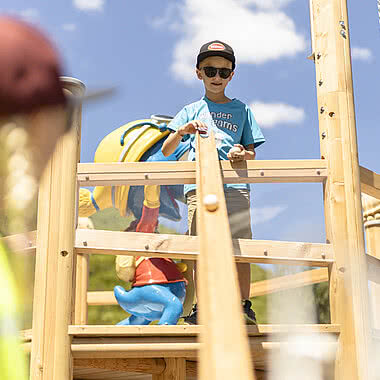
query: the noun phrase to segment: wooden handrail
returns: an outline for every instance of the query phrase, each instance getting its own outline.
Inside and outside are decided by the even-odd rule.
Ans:
[[[195,162],[138,162],[136,163],[79,163],[77,179],[81,186],[136,185],[148,185],[153,184],[162,185],[195,183]],[[326,181],[327,175],[327,164],[325,160],[262,160],[233,163],[229,161],[220,161],[224,183],[313,183]]]
[[[377,173],[366,168],[362,166],[360,166],[360,172],[361,190],[362,192],[371,196],[375,198],[380,199],[380,174]]]
[[[201,345],[200,350],[200,380],[206,380],[255,379],[249,348],[246,331],[243,320],[236,266],[233,257],[233,249],[221,174],[220,167],[213,132],[209,138],[201,138],[199,133],[196,137],[197,146],[196,151],[197,217],[197,234],[199,235],[200,253],[198,260],[198,290],[199,320],[203,327],[200,336]]]

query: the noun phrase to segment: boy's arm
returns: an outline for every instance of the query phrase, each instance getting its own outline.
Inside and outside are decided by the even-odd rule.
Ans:
[[[171,133],[162,146],[162,152],[165,157],[170,156],[175,150],[183,137],[187,134],[195,134],[197,130],[202,134],[207,133],[207,125],[199,120],[193,120],[184,125],[180,126],[174,133]]]
[[[244,146],[240,144],[234,144],[234,147],[232,147],[227,155],[228,159],[235,162],[239,161],[250,160],[254,160],[256,156],[256,153],[254,148],[254,144],[249,144],[245,146]]]
[[[175,150],[182,139],[184,135],[181,131],[182,126],[175,132],[170,134],[163,144],[161,149],[164,156],[167,157],[171,155]]]

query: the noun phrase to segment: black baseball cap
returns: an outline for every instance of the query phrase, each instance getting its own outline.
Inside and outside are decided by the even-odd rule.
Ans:
[[[235,56],[232,47],[225,43],[219,40],[216,40],[203,44],[197,57],[197,61],[196,66],[199,70],[199,65],[201,61],[208,57],[213,56],[219,56],[223,57],[232,62],[232,70],[236,69],[235,68]]]

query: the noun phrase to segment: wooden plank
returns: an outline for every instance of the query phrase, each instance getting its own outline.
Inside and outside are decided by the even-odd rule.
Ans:
[[[11,251],[16,253],[31,254],[35,254],[35,248],[36,241],[37,231],[32,231],[13,235],[2,238],[6,245],[10,247]]]
[[[120,359],[107,358],[93,359],[89,358],[85,359],[80,359],[76,358],[78,359],[74,359],[74,367],[103,369],[107,370],[129,372],[139,372],[153,374],[158,374],[162,373],[166,369],[165,360],[157,358],[142,358]]]
[[[362,194],[363,212],[363,217],[367,249],[369,256],[367,254],[368,272],[369,280],[373,282],[370,285],[370,297],[372,316],[372,326],[376,329],[380,329],[380,272],[378,263],[380,258],[380,200],[366,194]],[[376,260],[371,260],[372,257],[376,257]]]
[[[148,256],[158,256],[193,260],[197,258],[199,250],[199,237],[195,236],[156,234],[91,230],[81,230],[77,229],[76,244],[76,253],[101,254]],[[242,239],[232,240],[236,262],[242,262],[279,263],[310,266],[327,266],[332,264],[332,247],[328,244],[317,243],[283,242]]]
[[[71,325],[68,330],[69,334],[76,338],[87,337],[130,337],[134,336],[139,337],[147,337],[152,336],[165,337],[169,336],[173,337],[190,336],[194,337],[199,335],[203,326],[199,325],[154,326],[156,325],[140,326],[121,326],[87,325],[83,326],[75,325]],[[341,331],[339,325],[333,324],[295,324],[291,325],[271,324],[260,324],[256,326],[246,326],[246,331],[249,336],[261,336],[275,333],[277,335],[293,333],[298,334],[309,334],[322,333],[337,334]]]
[[[360,166],[360,171],[361,191],[364,193],[380,200],[380,174],[379,174],[364,167]]]
[[[80,106],[74,112],[72,129],[58,141],[55,151],[44,173],[39,194],[38,231],[35,283],[35,292],[33,312],[33,332],[31,362],[31,380],[66,380],[72,378],[72,360],[70,348],[71,339],[67,332],[68,326],[71,322],[72,311],[74,247],[75,235],[75,204],[77,188],[76,175],[76,166],[79,159],[80,149]],[[85,88],[79,81],[69,78],[65,78],[63,84],[69,91],[77,95],[81,95]]]
[[[375,284],[380,284],[380,258],[367,254],[366,256],[368,268],[368,280],[377,283]]]
[[[341,324],[341,335],[335,369],[336,379],[358,379],[365,380],[370,378],[369,361],[370,341],[367,274],[362,221],[361,217],[360,182],[356,135],[350,50],[350,43],[346,0],[311,0],[314,45],[316,60],[315,59],[319,119],[321,140],[321,153],[328,162],[328,177],[325,190],[325,205],[327,237],[333,245],[336,261],[331,267],[330,289],[331,315],[332,322]]]
[[[198,252],[198,236],[188,236],[159,234],[146,234],[131,232],[122,232],[95,230],[88,233],[77,229],[76,236],[76,254],[118,254],[151,256],[157,254],[175,258],[196,259]],[[236,239],[232,239],[236,262],[279,263],[290,265],[294,258],[294,265],[317,266],[327,266],[333,262],[332,244],[296,242],[237,239]],[[29,254],[35,251],[35,241],[32,236],[27,245],[32,244],[27,249]],[[21,251],[24,243],[18,245]],[[182,248],[178,252],[178,247]]]
[[[236,266],[233,255],[233,249],[221,174],[213,131],[208,138],[202,138],[197,133],[196,140],[197,144],[196,153],[197,216],[197,235],[199,236],[200,252],[197,269],[198,285],[199,320],[203,327],[200,336],[201,345],[200,354],[200,380],[255,379],[253,371],[253,364],[250,359],[249,348],[243,320]],[[211,198],[207,203],[206,197]]]
[[[75,324],[87,324],[88,316],[87,297],[89,277],[89,255],[77,253],[76,260],[76,276],[75,297],[74,318]]]
[[[166,366],[164,371],[162,373],[158,374],[153,374],[152,379],[153,380],[186,380],[186,362],[185,358],[166,358],[165,361]]]
[[[195,162],[151,162],[147,163],[141,162],[139,163],[82,163],[78,164],[78,181],[81,186],[132,185],[140,185],[157,184],[161,185],[178,184],[186,184],[195,183]],[[220,161],[223,172],[223,183],[283,183],[302,182],[309,183],[322,182],[326,179],[327,173],[326,161],[322,160],[253,160],[237,163],[233,163],[229,161]]]
[[[91,292],[87,292],[87,304],[90,306],[95,306],[114,305],[118,305],[118,303],[114,295],[114,291],[89,291]]]
[[[328,281],[328,268],[321,268],[319,269],[309,270],[294,274],[285,276],[277,277],[271,279],[255,282],[251,284],[250,297],[256,297],[276,292],[285,290],[319,283]]]
[[[147,344],[135,343],[119,343],[113,344],[108,342],[80,343],[77,341],[71,346],[74,359],[84,359],[89,358],[93,359],[108,358],[149,358],[177,358],[182,357],[188,360],[197,360],[199,357],[199,351],[202,346],[199,342],[175,343],[151,343]],[[294,342],[285,340],[269,341],[267,337],[261,338],[250,338],[249,344],[250,354],[250,358],[256,363],[258,368],[264,368],[268,362],[270,355],[275,350],[289,350]],[[336,348],[337,344],[337,339],[329,343],[325,343],[326,347],[331,347]],[[322,342],[317,342],[315,348],[319,350],[324,348]],[[310,341],[310,345],[314,344]]]

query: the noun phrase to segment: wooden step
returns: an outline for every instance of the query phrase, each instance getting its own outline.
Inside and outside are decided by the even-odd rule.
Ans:
[[[68,331],[72,339],[72,352],[74,360],[74,379],[89,380],[101,379],[114,380],[140,380],[151,379],[151,373],[160,373],[168,358],[186,358],[186,365],[187,379],[195,378],[197,371],[197,358],[199,347],[198,336],[203,326],[196,325],[156,326],[70,325]],[[246,326],[252,358],[255,364],[256,376],[258,380],[267,378],[266,374],[270,359],[275,352],[286,351],[293,346],[297,348],[300,344],[315,345],[315,350],[331,350],[335,352],[340,329],[339,325],[327,324],[279,325],[261,324],[257,326]],[[32,338],[31,330],[23,330],[21,334],[25,349],[29,352]],[[327,343],[321,343],[313,338],[322,336],[330,337]]]

